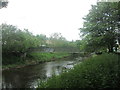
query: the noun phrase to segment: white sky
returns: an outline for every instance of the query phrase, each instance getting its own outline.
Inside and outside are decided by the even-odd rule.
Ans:
[[[83,23],[83,17],[88,14],[90,7],[91,9],[91,4],[95,4],[97,0],[9,0],[8,7],[6,8],[0,9],[0,24],[3,23],[11,24],[17,26],[18,26],[18,28],[22,29],[26,28],[27,29],[35,35],[38,34],[44,34],[48,36],[51,34],[55,32],[61,33],[67,40],[76,40],[80,39],[79,34],[80,33],[78,29],[82,27]]]

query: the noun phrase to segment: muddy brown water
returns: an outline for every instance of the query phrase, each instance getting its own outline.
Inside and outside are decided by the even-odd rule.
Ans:
[[[43,80],[47,79],[47,78],[52,76],[53,74],[58,75],[64,70],[62,69],[69,69],[73,67],[76,62],[79,62],[74,58],[68,58],[66,59],[53,61],[51,62],[47,62],[36,65],[28,66],[22,68],[16,69],[4,70],[2,73],[2,88],[31,88],[35,87],[36,89],[38,82],[38,80]]]

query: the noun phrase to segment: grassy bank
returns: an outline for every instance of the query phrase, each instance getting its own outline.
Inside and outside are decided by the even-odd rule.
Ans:
[[[60,75],[58,76],[54,76],[51,78],[50,78],[46,81],[42,81],[40,85],[39,83],[39,88],[120,88],[120,60],[119,62],[120,57],[119,55],[113,54],[105,54],[101,55],[89,58],[90,59],[85,60],[81,63],[80,64],[75,66],[73,69],[69,70],[69,72],[64,72]]]
[[[61,58],[68,56],[70,55],[67,53],[32,53],[31,52],[30,57],[32,57],[32,59],[42,62],[43,60],[43,62],[48,61],[49,61]]]
[[[8,64],[2,65],[3,70],[11,68],[20,68],[28,65],[32,65],[40,63],[45,62],[56,60],[61,59],[59,58],[63,58],[69,56],[69,54],[67,53],[39,53],[37,52],[35,53],[36,52],[28,54],[25,60],[22,60],[18,57],[13,56],[5,57],[3,60],[5,59],[7,62],[8,63],[10,64]]]

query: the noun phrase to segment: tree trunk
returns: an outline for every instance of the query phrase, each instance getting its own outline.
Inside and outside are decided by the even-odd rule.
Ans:
[[[113,45],[109,44],[108,46],[108,50],[110,51],[107,52],[113,52]]]

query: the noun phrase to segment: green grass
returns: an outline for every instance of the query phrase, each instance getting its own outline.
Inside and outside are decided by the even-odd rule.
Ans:
[[[33,53],[29,54],[33,57],[34,60],[41,61],[50,61],[56,59],[62,58],[66,56],[70,56],[69,55],[68,53],[39,53],[35,52],[37,53]]]
[[[18,68],[23,67],[27,65],[31,65],[36,64],[41,62],[45,62],[55,60],[68,56],[71,56],[67,53],[36,53],[38,52],[34,53],[36,52],[28,54],[25,60],[22,60],[18,57],[10,55],[8,57],[4,57],[2,60],[3,62],[3,66],[2,64],[3,71],[5,69],[14,68]]]
[[[72,69],[67,72],[64,72],[58,76],[53,76],[53,77],[48,79],[47,81],[43,81],[39,84],[38,88],[120,88],[120,64],[119,59],[120,61],[120,56],[115,54],[102,54],[104,55],[99,55],[94,57],[88,58],[90,59],[85,60],[81,63],[77,65]]]

